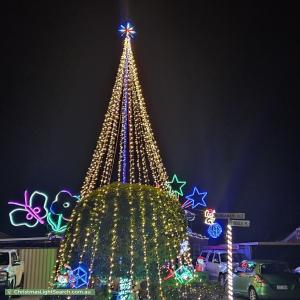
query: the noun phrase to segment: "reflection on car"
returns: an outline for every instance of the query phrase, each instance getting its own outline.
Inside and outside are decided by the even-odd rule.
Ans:
[[[290,271],[287,264],[283,262],[267,260],[254,260],[252,261],[243,261],[234,270],[233,284],[234,294],[247,297],[251,300],[262,299],[300,299],[300,281],[298,276]]]

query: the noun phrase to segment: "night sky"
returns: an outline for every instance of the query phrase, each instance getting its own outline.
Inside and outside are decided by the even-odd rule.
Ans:
[[[245,212],[252,223],[250,229],[235,229],[235,239],[241,241],[265,241],[281,239],[300,226],[299,173],[300,166],[299,119],[299,32],[297,26],[298,10],[286,3],[276,6],[274,1],[240,1],[235,3],[226,1],[132,1],[128,3],[115,1],[30,1],[11,1],[2,7],[1,48],[1,106],[0,113],[1,135],[1,200],[0,205],[1,231],[17,237],[45,235],[46,230],[42,228],[34,230],[12,227],[9,222],[9,199],[23,199],[24,189],[46,191],[52,199],[60,189],[66,187],[78,194],[91,158],[111,93],[122,48],[122,40],[117,31],[119,24],[129,18],[135,26],[137,32],[133,47],[143,89],[155,134],[169,174],[177,173],[179,177],[188,181],[187,194],[194,185],[208,192],[207,203],[218,211]]]

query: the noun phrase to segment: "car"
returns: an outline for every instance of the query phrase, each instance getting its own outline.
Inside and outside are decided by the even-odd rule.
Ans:
[[[8,273],[7,286],[8,288],[13,289],[17,287],[23,287],[24,277],[24,265],[22,261],[20,261],[17,251],[13,249],[0,249],[0,272],[4,271]]]
[[[285,262],[270,260],[253,260],[249,261],[243,261],[239,266],[234,269],[233,280],[233,291],[235,295],[247,297],[251,300],[264,299],[276,299],[280,300],[287,299],[300,299],[300,281],[299,276],[291,272],[288,266]]]
[[[221,285],[221,286],[225,286],[226,279],[227,273],[227,251],[225,250],[203,250],[200,255],[206,259],[204,259],[205,263],[205,271],[209,273],[209,277],[214,280],[218,280]],[[233,260],[234,266],[236,266],[242,261],[247,259],[247,257],[242,253],[237,252],[233,252]]]
[[[4,291],[8,286],[8,273],[5,271],[0,271],[0,292]]]

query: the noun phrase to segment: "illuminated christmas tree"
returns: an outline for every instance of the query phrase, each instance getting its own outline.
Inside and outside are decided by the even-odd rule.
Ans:
[[[72,287],[92,287],[107,286],[107,300],[115,289],[123,290],[120,297],[128,287],[130,292],[143,289],[147,299],[164,299],[163,278],[161,268],[166,261],[174,262],[180,251],[180,243],[186,239],[186,224],[183,211],[176,197],[167,191],[166,184],[168,178],[151,126],[138,76],[137,70],[131,46],[131,40],[134,33],[133,27],[128,23],[119,30],[125,37],[123,50],[112,94],[104,120],[102,128],[90,166],[87,172],[81,192],[81,200],[74,210],[63,241],[60,246],[55,274],[55,281],[61,276],[69,276],[72,280]],[[189,257],[186,251],[182,259],[189,263]]]

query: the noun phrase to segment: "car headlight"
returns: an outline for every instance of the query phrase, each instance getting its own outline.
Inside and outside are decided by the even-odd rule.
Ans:
[[[7,281],[8,277],[8,273],[4,271],[0,271],[0,281]]]

